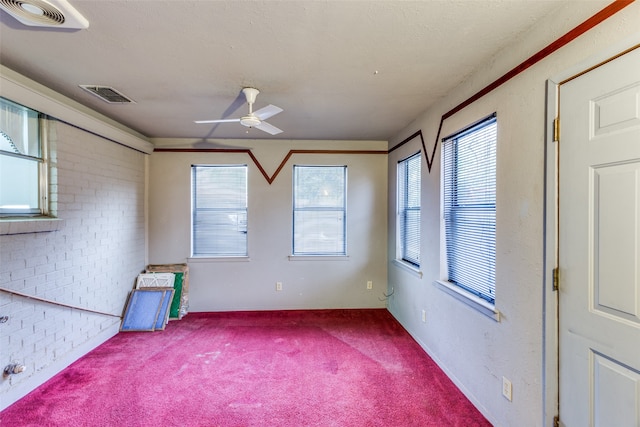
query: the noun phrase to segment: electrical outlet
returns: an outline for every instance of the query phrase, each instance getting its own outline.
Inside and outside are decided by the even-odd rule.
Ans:
[[[426,310],[422,310],[422,316],[421,318],[423,323],[426,323]]]
[[[276,291],[282,291],[282,282],[276,282]]]
[[[372,286],[372,281],[367,281],[367,289],[370,290],[371,290],[373,285]]]
[[[504,377],[503,378],[503,383],[502,392],[503,396],[509,400],[510,401],[512,401],[512,385],[511,381]]]

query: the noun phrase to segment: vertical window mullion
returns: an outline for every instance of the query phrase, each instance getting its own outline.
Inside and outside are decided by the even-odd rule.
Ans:
[[[39,163],[39,192],[38,196],[40,203],[40,211],[42,215],[49,215],[50,212],[49,195],[48,187],[49,189],[49,143],[48,139],[49,131],[49,124],[44,114],[41,114],[39,118],[40,150],[41,161]]]

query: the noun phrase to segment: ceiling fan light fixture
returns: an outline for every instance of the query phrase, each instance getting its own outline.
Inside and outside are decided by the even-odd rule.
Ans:
[[[266,122],[265,120],[283,111],[282,108],[272,105],[271,104],[253,112],[253,104],[259,92],[256,88],[246,87],[242,89],[242,91],[246,98],[249,109],[248,114],[239,118],[231,119],[197,120],[194,122],[199,124],[208,123],[215,123],[238,122],[243,126],[250,128],[255,128],[272,135],[275,135],[283,132],[282,130]]]
[[[249,127],[253,127],[257,126],[261,124],[261,120],[255,116],[253,115],[247,115],[249,116],[245,116],[240,119],[240,123],[244,126]]]

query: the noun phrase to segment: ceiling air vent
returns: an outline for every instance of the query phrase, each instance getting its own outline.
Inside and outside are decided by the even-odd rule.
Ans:
[[[42,27],[72,29],[85,29],[89,27],[89,22],[65,0],[0,0],[0,8],[4,10],[24,25]]]
[[[134,101],[112,88],[107,86],[87,85],[80,85],[80,87],[105,101],[109,103],[133,103]]]

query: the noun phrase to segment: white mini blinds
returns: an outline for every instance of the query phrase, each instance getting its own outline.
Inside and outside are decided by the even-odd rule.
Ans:
[[[495,300],[496,211],[496,156],[497,120],[495,114],[443,140],[444,198],[444,214],[448,276],[448,281],[494,304]]]
[[[295,165],[293,177],[293,255],[316,256],[341,256],[346,255],[346,192],[347,166],[309,166]]]
[[[421,213],[421,156],[419,152],[397,163],[397,187],[398,191],[397,210],[397,253],[396,258],[417,267],[420,267],[420,235]]]
[[[192,253],[194,257],[220,257],[247,256],[247,165],[205,165],[199,166],[193,165],[192,170]]]

